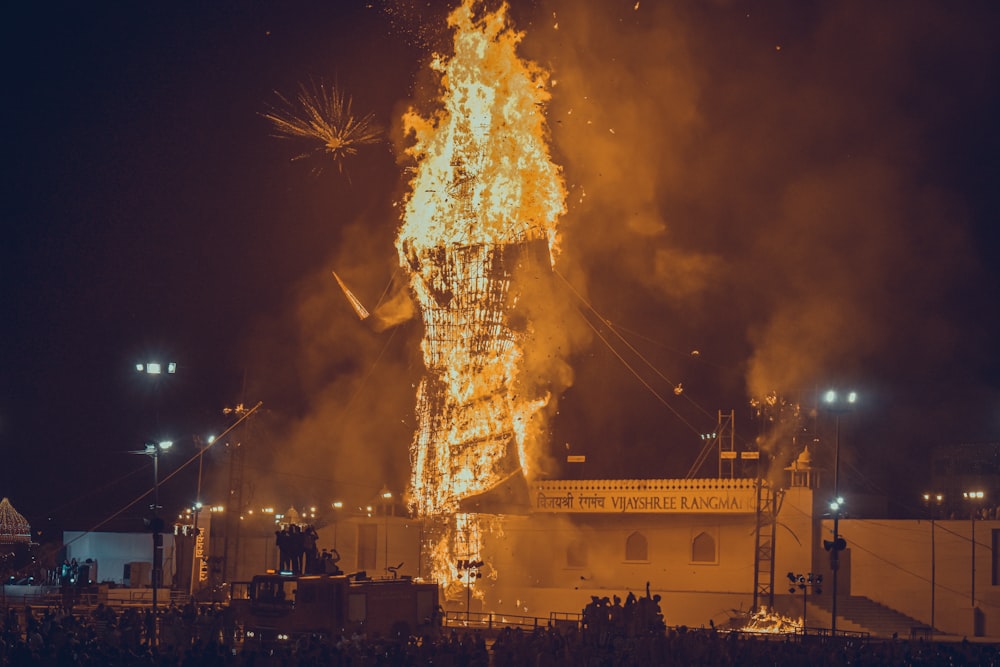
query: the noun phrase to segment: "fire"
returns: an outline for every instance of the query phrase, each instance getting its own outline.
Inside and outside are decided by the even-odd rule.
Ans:
[[[537,438],[533,421],[549,399],[530,391],[515,391],[524,360],[521,346],[531,322],[513,325],[511,316],[521,298],[517,277],[525,271],[551,268],[557,236],[557,222],[565,209],[565,188],[559,167],[550,158],[543,107],[549,98],[547,73],[516,55],[523,34],[510,27],[506,4],[495,12],[478,12],[474,0],[465,0],[447,19],[454,33],[454,54],[435,57],[431,66],[440,74],[441,92],[438,110],[426,118],[412,109],[403,116],[404,129],[413,142],[407,153],[417,162],[396,243],[401,265],[407,272],[426,327],[422,347],[426,373],[417,390],[417,425],[411,449],[412,468],[410,502],[416,513],[448,525],[440,541],[432,546],[432,570],[447,583],[460,579],[451,564],[456,555],[478,559],[478,539],[459,545],[467,532],[479,533],[479,518],[468,514],[452,523],[463,502],[524,479]]]
[[[792,634],[801,632],[803,627],[802,619],[795,620],[768,609],[762,605],[757,612],[752,613],[746,625],[739,630],[742,632],[764,634]]]

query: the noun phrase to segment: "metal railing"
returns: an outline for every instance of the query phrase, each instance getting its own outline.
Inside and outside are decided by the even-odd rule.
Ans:
[[[85,612],[92,610],[100,603],[117,610],[128,608],[145,608],[152,606],[152,589],[144,588],[129,589],[119,588],[114,596],[103,594],[94,588],[73,589],[71,603],[74,610]],[[15,608],[20,609],[28,605],[37,610],[52,610],[63,609],[68,601],[61,592],[57,592],[47,587],[38,587],[37,590],[20,591],[16,594],[11,594],[5,591],[0,592],[0,608],[6,609]],[[167,607],[171,604],[181,607],[187,603],[190,597],[186,591],[170,590],[168,597],[164,598]]]
[[[512,614],[489,612],[474,612],[456,611],[445,613],[443,621],[444,627],[454,629],[463,629],[492,631],[510,627],[525,630],[531,630],[553,626],[563,628],[570,626],[579,627],[583,614],[571,612],[553,612],[547,617],[540,617]]]

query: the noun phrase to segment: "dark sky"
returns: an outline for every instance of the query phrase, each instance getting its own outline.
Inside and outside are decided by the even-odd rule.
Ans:
[[[657,400],[576,314],[565,322],[561,351],[573,373],[552,424],[553,475],[582,473],[557,464],[566,452],[587,454],[588,477],[672,477],[685,475],[718,411],[736,410],[740,442],[752,442],[761,430],[748,400],[773,392],[808,411],[823,386],[851,386],[864,396],[843,429],[847,487],[914,495],[929,477],[928,446],[1000,439],[1000,372],[997,251],[1000,57],[994,3],[850,2],[648,2],[540,0],[515,3],[511,15],[524,34],[523,53],[552,72],[553,97],[548,109],[554,159],[563,166],[569,193],[558,270],[664,377],[650,370],[616,338],[615,346],[665,401]],[[329,272],[336,269],[366,304],[375,304],[396,273],[395,231],[406,183],[398,117],[412,101],[425,104],[434,89],[425,65],[432,51],[449,46],[440,3],[302,1],[22,6],[3,39],[5,79],[3,298],[0,492],[35,523],[88,524],[115,512],[150,485],[149,460],[124,453],[155,437],[178,442],[160,477],[195,452],[194,439],[225,428],[224,406],[265,403],[245,440],[252,501],[283,506],[371,495],[384,484],[401,491],[407,477],[414,388],[421,372],[416,321],[379,333],[356,321]],[[303,82],[321,79],[335,84],[387,129],[386,140],[343,163],[294,161],[295,146],[274,138],[260,112]],[[153,386],[133,372],[134,362],[155,356],[179,362],[178,374]],[[195,483],[191,468],[163,485],[168,504],[188,503]],[[209,494],[218,492],[225,469],[222,450],[210,454]],[[820,414],[815,428],[828,432],[831,418]]]

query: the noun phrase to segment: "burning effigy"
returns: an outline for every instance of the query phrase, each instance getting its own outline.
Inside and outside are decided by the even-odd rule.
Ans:
[[[550,157],[543,108],[549,97],[547,72],[517,56],[517,46],[524,35],[511,28],[505,6],[494,12],[481,11],[472,0],[466,0],[447,19],[454,33],[454,53],[434,58],[431,66],[440,76],[440,96],[435,110],[427,117],[411,109],[402,120],[411,144],[406,153],[416,164],[396,242],[400,264],[406,272],[424,324],[422,350],[425,372],[416,393],[417,424],[411,447],[410,507],[429,522],[431,571],[444,585],[470,583],[471,572],[459,572],[455,563],[479,561],[482,525],[476,514],[500,503],[526,503],[525,473],[530,473],[531,452],[541,444],[536,418],[550,397],[523,379],[524,340],[531,334],[532,321],[519,310],[525,276],[551,270],[558,221],[565,209],[565,189],[560,169]]]

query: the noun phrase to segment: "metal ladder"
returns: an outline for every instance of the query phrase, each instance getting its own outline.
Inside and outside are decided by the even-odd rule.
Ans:
[[[766,481],[757,477],[757,500],[755,544],[754,592],[753,611],[757,611],[762,605],[772,609],[774,602],[774,558],[775,532],[777,517],[777,507],[780,492],[774,492]]]

